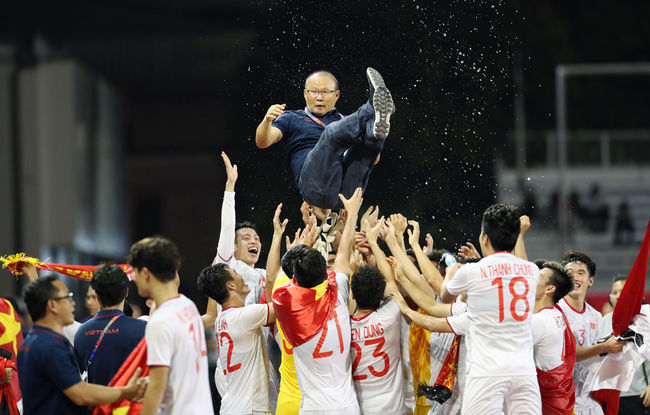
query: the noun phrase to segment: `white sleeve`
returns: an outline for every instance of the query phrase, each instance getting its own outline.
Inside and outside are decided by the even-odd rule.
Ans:
[[[81,325],[81,323],[75,320],[74,322],[68,325],[64,326],[62,330],[63,334],[68,340],[73,347],[74,345],[74,339],[78,330]]]
[[[468,264],[459,268],[458,270],[451,280],[447,283],[446,288],[450,294],[455,296],[459,295],[467,290],[468,286],[468,279],[471,274],[471,271],[474,265],[475,264]]]
[[[337,272],[336,275],[336,281],[339,292],[339,296],[345,299],[345,304],[349,303],[348,302],[349,292],[349,280],[348,276],[343,273]]]
[[[145,335],[147,346],[147,366],[165,366],[170,367],[171,365],[173,354],[173,336],[171,326],[162,319],[153,318],[148,323],[145,330]]]
[[[468,312],[460,315],[447,317],[446,320],[449,325],[454,333],[454,334],[459,335],[464,335],[467,333],[469,324],[469,317]]]
[[[532,317],[531,324],[532,328],[533,344],[536,345],[540,340],[544,338],[545,331],[543,319],[539,313],[535,313]]]
[[[225,191],[224,195],[221,213],[221,226],[217,250],[216,259],[216,263],[230,263],[234,256],[235,232],[236,219],[235,210],[235,192],[229,192]]]
[[[451,304],[451,315],[454,316],[460,315],[466,313],[467,307],[466,303],[457,301]]]
[[[240,319],[239,323],[245,328],[251,331],[267,324],[268,324],[269,310],[269,304],[252,304],[244,307],[240,315]]]

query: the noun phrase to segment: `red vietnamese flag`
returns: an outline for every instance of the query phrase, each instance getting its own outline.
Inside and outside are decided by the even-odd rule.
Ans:
[[[127,358],[108,385],[109,386],[125,386],[133,375],[138,367],[142,370],[140,377],[148,376],[149,372],[149,368],[147,365],[147,349],[146,340],[144,337]],[[134,403],[124,399],[123,401],[102,405],[94,408],[93,415],[139,415],[141,411],[142,403]]]
[[[630,272],[621,293],[613,312],[612,320],[613,334],[617,337],[628,328],[634,316],[639,313],[642,303],[644,293],[647,269],[650,243],[650,220],[649,220],[641,247],[640,251]]]
[[[294,347],[300,346],[318,334],[331,316],[336,306],[338,290],[334,271],[328,270],[326,279],[320,284],[312,288],[301,288],[293,278],[275,290],[272,298],[277,320],[280,324],[287,340]]]
[[[11,360],[15,365],[17,362],[17,352],[23,341],[23,333],[22,335],[20,320],[12,304],[4,298],[0,298],[0,348],[1,348],[11,353]],[[17,403],[22,397],[19,385],[19,376],[17,371],[14,371],[10,385]]]

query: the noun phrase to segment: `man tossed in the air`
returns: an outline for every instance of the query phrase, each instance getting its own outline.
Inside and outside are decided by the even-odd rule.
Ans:
[[[304,200],[315,208],[315,214],[321,218],[327,215],[327,210],[342,207],[338,195],[340,193],[350,198],[358,186],[365,190],[372,168],[377,162],[390,128],[390,118],[395,110],[392,98],[380,74],[370,67],[366,72],[370,88],[369,100],[356,112],[345,117],[336,110],[335,105],[340,95],[338,80],[328,71],[318,71],[309,75],[305,82],[304,95],[306,106],[304,110],[285,111],[286,104],[277,104],[270,107],[256,131],[256,145],[260,148],[266,148],[282,140],[299,190]]]

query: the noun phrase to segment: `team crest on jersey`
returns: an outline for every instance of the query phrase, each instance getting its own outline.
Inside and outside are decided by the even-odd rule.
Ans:
[[[590,322],[590,328],[595,330],[596,328],[596,326],[594,322]]]

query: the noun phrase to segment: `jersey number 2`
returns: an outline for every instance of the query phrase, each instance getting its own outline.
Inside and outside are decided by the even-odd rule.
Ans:
[[[321,348],[327,336],[328,331],[328,327],[327,322],[322,329],[322,333],[316,346],[311,356],[315,359],[328,357],[332,355],[334,351],[321,352]],[[334,319],[336,325],[338,337],[340,348],[340,353],[343,353],[344,349],[343,337],[340,325],[338,319],[337,313],[334,313],[333,319]]]
[[[385,338],[383,337],[367,340],[364,342],[364,346],[377,345],[373,352],[373,357],[381,357],[384,361],[384,367],[381,371],[377,371],[371,364],[368,368],[369,372],[376,377],[383,377],[388,372],[390,365],[389,357],[385,352],[381,350],[382,347],[385,343]],[[356,349],[356,356],[352,366],[353,380],[362,380],[367,378],[367,375],[354,375],[360,361],[362,355],[362,351],[361,347],[358,343],[352,342],[352,346]]]
[[[221,348],[223,345],[223,341],[225,337],[228,341],[228,345],[227,360],[226,369],[224,369],[224,376],[228,373],[233,372],[241,368],[241,363],[237,363],[236,365],[231,365],[232,354],[234,346],[233,341],[230,335],[226,332],[221,332],[220,337],[220,341],[219,341]]]
[[[512,317],[517,321],[525,321],[528,315],[530,307],[527,297],[529,290],[528,282],[524,277],[518,276],[511,279],[509,285],[509,290],[512,297],[510,304],[510,312]],[[492,285],[498,285],[499,309],[499,322],[504,322],[504,303],[503,280],[500,276],[492,281]],[[519,301],[524,301],[525,309],[523,314],[517,314],[516,307],[516,303]],[[518,282],[522,282],[525,288],[523,293],[519,294],[515,291],[515,284]]]

